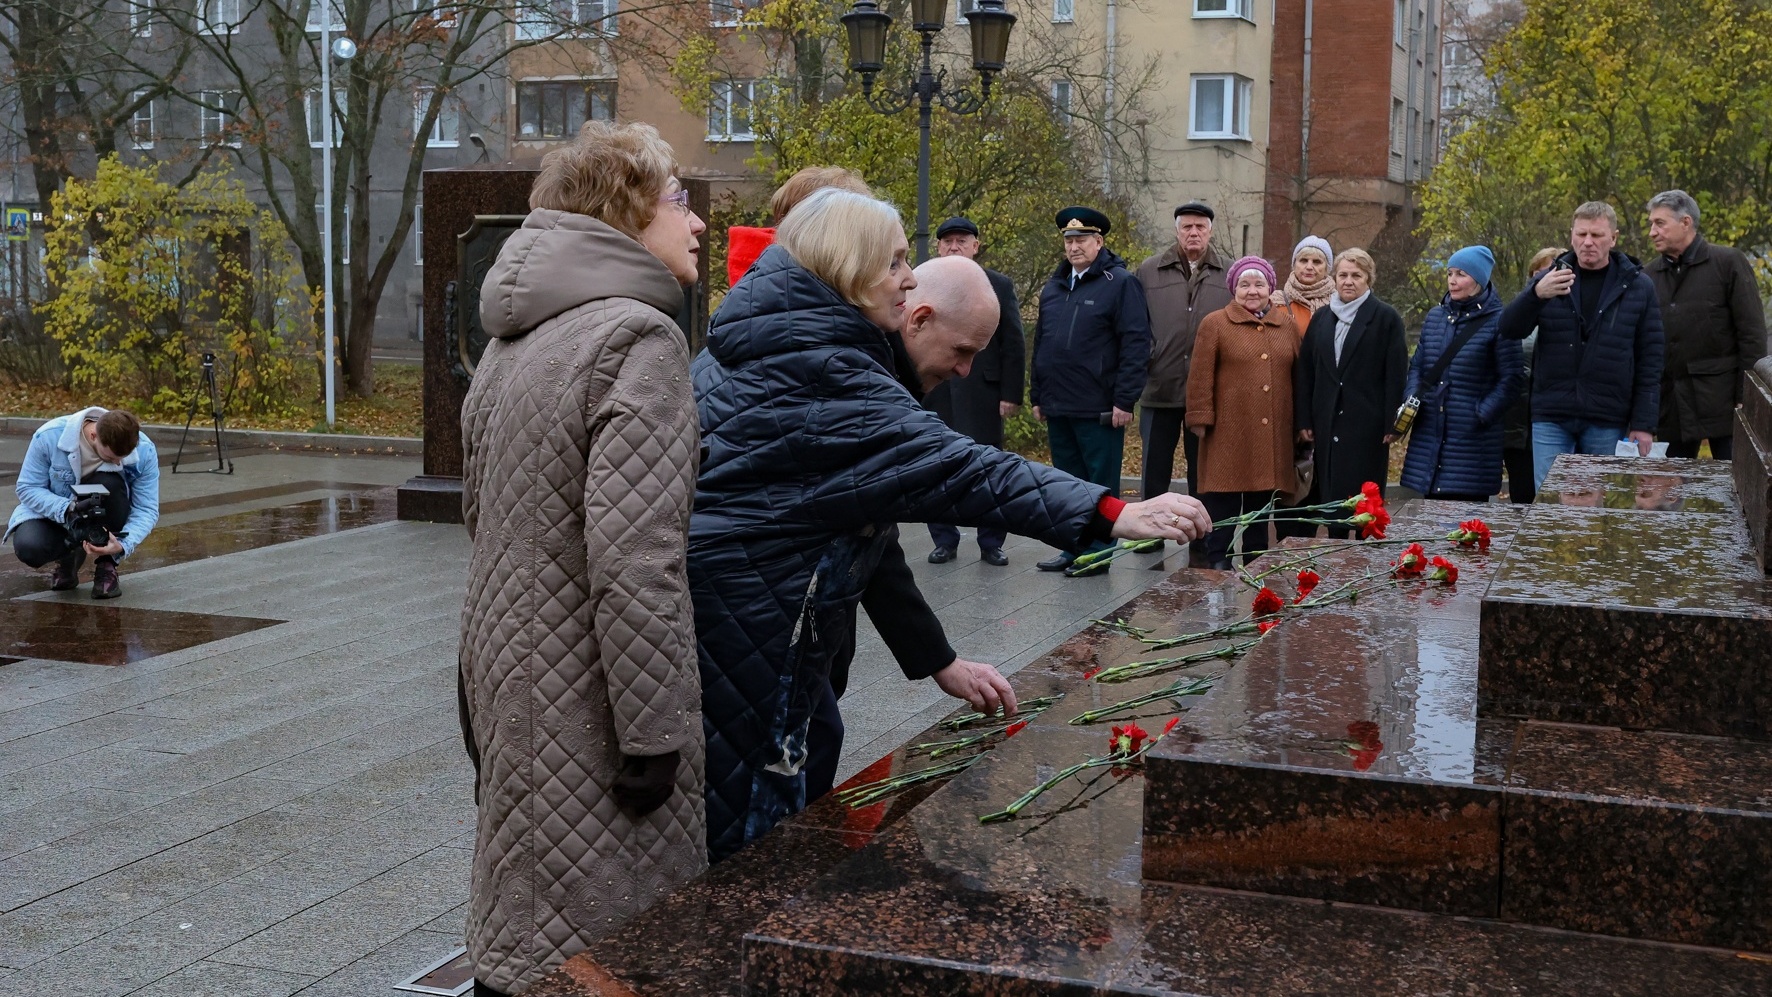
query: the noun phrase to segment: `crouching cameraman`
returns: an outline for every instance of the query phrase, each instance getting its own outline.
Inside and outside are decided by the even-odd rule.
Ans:
[[[93,599],[108,599],[120,595],[117,562],[133,552],[157,522],[159,474],[156,451],[132,413],[93,407],[47,422],[34,433],[15,485],[19,504],[10,517],[6,534],[20,560],[34,568],[53,563],[51,590],[72,590],[78,585],[78,571],[88,554],[94,558]]]

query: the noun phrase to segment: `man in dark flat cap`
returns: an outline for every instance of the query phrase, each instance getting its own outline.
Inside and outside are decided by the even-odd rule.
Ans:
[[[1153,349],[1139,417],[1144,463],[1142,493],[1148,497],[1169,490],[1178,446],[1182,448],[1189,494],[1197,494],[1197,435],[1184,432],[1187,382],[1196,332],[1201,319],[1232,302],[1225,280],[1227,261],[1210,244],[1216,214],[1211,207],[1197,201],[1179,205],[1174,212],[1176,243],[1144,261],[1135,272],[1146,294],[1153,336]],[[1199,545],[1198,555],[1204,558],[1204,544]]]
[[[1003,419],[1017,410],[1022,402],[1026,350],[1018,303],[1010,277],[986,267],[985,272],[999,302],[999,323],[988,345],[975,356],[968,376],[944,382],[928,392],[924,403],[954,429],[981,443],[1001,448],[1003,441]],[[959,256],[976,261],[982,247],[977,226],[968,218],[955,216],[937,228],[938,256]],[[954,559],[961,537],[954,526],[931,523],[928,528],[935,545],[927,559],[932,563],[945,563]],[[999,567],[1009,563],[1003,550],[1006,532],[982,527],[976,532],[982,561]]]
[[[1047,424],[1054,466],[1119,494],[1125,429],[1145,385],[1152,338],[1144,291],[1120,257],[1105,248],[1104,239],[1112,227],[1109,218],[1092,208],[1077,206],[1062,209],[1054,219],[1063,241],[1065,257],[1043,287],[1034,339],[1029,398],[1036,417]],[[1090,568],[1072,568],[1072,562],[1086,550],[1064,551],[1038,565],[1041,570],[1062,571],[1071,577],[1105,571],[1111,562],[1102,561]]]

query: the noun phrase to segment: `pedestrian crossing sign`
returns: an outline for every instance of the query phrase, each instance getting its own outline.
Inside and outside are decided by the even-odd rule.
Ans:
[[[7,207],[5,215],[5,228],[7,240],[14,242],[27,241],[29,232],[30,213],[27,208]]]

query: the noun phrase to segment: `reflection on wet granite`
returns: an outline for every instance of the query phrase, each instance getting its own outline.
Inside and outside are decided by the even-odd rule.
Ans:
[[[0,650],[27,657],[98,664],[119,665],[256,630],[283,621],[139,609],[113,603],[94,603],[86,598],[91,568],[87,564],[77,600],[40,601],[16,598],[48,590],[49,568],[29,569],[9,554],[0,558]],[[125,604],[131,573],[392,521],[394,513],[394,489],[377,488],[277,507],[250,511],[157,528],[122,566]]]
[[[0,649],[22,657],[105,665],[120,665],[250,632],[285,621],[130,608],[113,605],[25,600],[12,600],[0,604]]]
[[[1538,493],[1535,503],[1634,511],[1740,514],[1732,483],[1724,478],[1652,473],[1615,473],[1584,475],[1567,473],[1554,489],[1549,482]]]

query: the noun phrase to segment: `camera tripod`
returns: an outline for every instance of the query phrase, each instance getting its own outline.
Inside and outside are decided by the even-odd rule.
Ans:
[[[184,473],[232,474],[234,470],[232,461],[224,457],[222,432],[223,422],[223,406],[215,377],[215,354],[207,352],[202,355],[201,367],[209,398],[214,430],[217,467],[193,471],[188,470]],[[180,473],[179,465],[195,415],[201,401],[202,391],[200,387],[193,390],[183,434],[171,468],[171,473]]]

